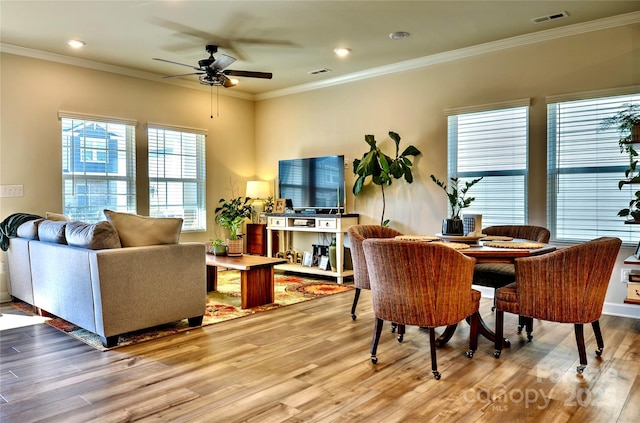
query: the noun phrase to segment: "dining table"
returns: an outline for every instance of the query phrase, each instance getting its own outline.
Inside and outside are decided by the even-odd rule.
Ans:
[[[412,239],[416,241],[442,242],[451,246],[466,256],[475,258],[477,263],[514,263],[517,258],[536,256],[546,254],[556,250],[556,247],[550,244],[522,239],[503,237],[476,236],[472,237],[456,236],[444,236],[440,234],[434,237],[426,236],[414,236],[408,235],[397,237],[403,239]],[[457,324],[447,326],[442,334],[436,340],[436,347],[442,347],[449,341],[455,332]],[[492,342],[495,342],[495,332],[487,326],[483,318],[479,315],[479,334]],[[502,345],[506,348],[510,347],[510,341],[504,337]],[[466,321],[470,324],[470,316]]]

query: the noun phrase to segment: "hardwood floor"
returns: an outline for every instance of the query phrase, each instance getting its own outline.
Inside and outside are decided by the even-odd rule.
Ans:
[[[498,361],[492,357],[493,344],[480,337],[479,348],[472,360],[463,355],[468,346],[469,327],[463,322],[449,344],[437,352],[442,379],[436,382],[431,373],[427,332],[409,326],[402,344],[386,328],[378,349],[379,364],[373,365],[368,358],[373,322],[369,291],[362,291],[356,322],[349,317],[353,293],[344,293],[198,329],[165,338],[102,353],[44,324],[1,331],[0,346],[0,421],[4,422],[127,422],[426,422],[430,421],[481,422],[636,422],[640,413],[640,320],[603,315],[601,323],[605,344],[602,360],[595,357],[595,341],[590,326],[585,329],[589,363],[582,378],[575,373],[578,357],[572,325],[535,321],[533,343],[515,332],[516,316],[505,314],[505,332],[513,344]],[[488,324],[494,323],[490,300],[482,299],[481,311]],[[1,313],[20,314],[7,304],[0,306]]]

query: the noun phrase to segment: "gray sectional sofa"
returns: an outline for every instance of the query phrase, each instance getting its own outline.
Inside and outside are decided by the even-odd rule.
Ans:
[[[121,225],[119,231],[110,222],[88,225],[76,222],[50,222],[46,220],[25,223],[26,230],[18,230],[18,237],[12,238],[7,252],[9,293],[14,297],[99,335],[104,346],[111,347],[116,345],[120,334],[188,318],[191,326],[201,325],[206,305],[206,281],[205,246],[199,243],[168,243],[149,245],[129,246],[121,242],[117,232],[130,231],[126,225]],[[77,230],[74,236],[74,229],[79,227],[85,241],[78,242]],[[149,227],[145,225],[144,243],[149,244]],[[106,228],[108,242],[96,242],[97,238],[105,239]],[[53,227],[54,237],[44,235]],[[67,236],[60,238],[61,226]],[[142,227],[134,220],[133,229]]]

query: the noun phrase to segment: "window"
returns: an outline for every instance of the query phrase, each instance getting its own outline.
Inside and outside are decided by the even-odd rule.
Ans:
[[[149,154],[148,158],[149,166],[149,178],[150,216],[157,217],[179,217],[184,219],[183,231],[206,230],[206,202],[205,135],[204,131],[169,127],[149,124],[148,133]]]
[[[617,112],[627,103],[640,103],[640,95],[636,93],[603,97],[590,98],[588,92],[583,99],[556,97],[547,98],[548,106],[548,226],[557,241],[584,241],[603,236],[618,237],[627,243],[637,243],[638,226],[624,224],[624,218],[616,216],[619,210],[626,207],[637,187],[628,185],[619,190],[618,181],[624,179],[629,157],[621,152],[618,143],[619,135],[616,128],[601,130],[601,124],[603,119]]]
[[[63,213],[74,219],[89,222],[97,222],[105,219],[103,212],[104,208],[124,212],[136,212],[135,167],[135,121],[83,115],[66,112],[59,112],[62,130]]]
[[[448,170],[449,178],[458,176],[463,182],[482,177],[482,181],[472,187],[466,197],[476,197],[469,207],[461,212],[482,214],[483,226],[503,224],[525,224],[527,220],[528,109],[529,98],[504,104],[449,110],[448,125]]]

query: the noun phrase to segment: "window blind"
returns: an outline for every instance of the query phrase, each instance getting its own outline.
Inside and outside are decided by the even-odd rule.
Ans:
[[[483,226],[503,224],[524,224],[527,220],[527,171],[528,159],[528,105],[495,110],[477,111],[470,113],[451,114],[448,118],[448,142],[449,148],[448,177],[459,177],[463,182],[482,177],[484,178],[469,190],[467,197],[476,197],[469,208],[463,209],[462,213],[478,213],[483,215]]]
[[[205,137],[203,133],[186,132],[182,131],[150,126],[148,130],[148,147],[150,212],[150,216],[157,217],[178,217],[183,218],[183,231],[206,230],[206,185],[205,152]]]
[[[625,170],[628,165],[628,156],[620,151],[618,140],[620,136],[616,128],[602,129],[602,120],[622,109],[625,104],[640,103],[640,93],[551,103],[547,105],[548,113],[548,226],[557,241],[584,241],[603,236],[618,237],[627,243],[637,243],[639,225],[624,225],[624,218],[616,216],[619,210],[626,207],[633,194],[640,187],[628,185],[619,190],[618,181],[625,178]]]
[[[124,212],[136,212],[135,139],[135,122],[123,120],[110,122],[102,117],[92,120],[89,116],[73,117],[65,117],[69,114],[60,114],[62,135],[63,213],[75,220],[80,220],[91,223],[105,220],[103,210],[107,208],[112,210]]]

